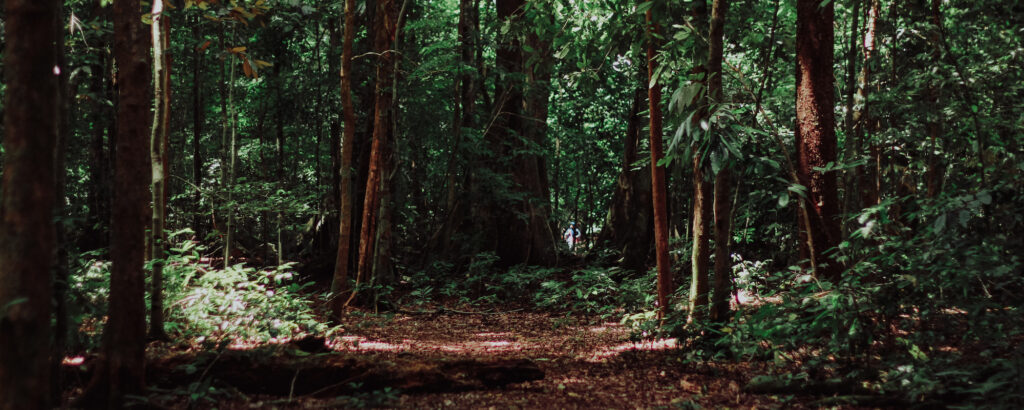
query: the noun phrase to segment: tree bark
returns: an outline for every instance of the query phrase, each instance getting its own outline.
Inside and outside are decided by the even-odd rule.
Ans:
[[[714,187],[712,181],[708,181],[705,153],[697,143],[691,145],[692,153],[693,189],[694,193],[691,232],[693,240],[691,252],[691,283],[689,295],[689,313],[688,322],[700,321],[706,317],[709,309],[710,275],[709,271],[711,254],[710,239],[713,234],[711,227],[713,216]],[[703,128],[702,122],[709,120],[711,99],[706,93],[704,103],[694,117],[692,125],[699,133]],[[697,2],[694,10],[698,23],[706,23],[710,29],[711,23],[706,20],[708,12],[706,2],[702,0]],[[708,65],[701,67],[705,72],[704,82],[708,85]]]
[[[621,251],[622,259],[621,266],[632,271],[645,271],[647,259],[651,249],[650,245],[653,240],[653,224],[651,191],[652,185],[650,181],[652,174],[648,169],[632,171],[632,164],[637,161],[642,129],[642,119],[640,113],[646,94],[646,87],[636,89],[628,118],[625,138],[622,168],[617,178],[617,183],[603,228],[600,235],[596,241],[597,245]],[[646,71],[641,81],[646,82]]]
[[[364,201],[359,241],[357,270],[355,286],[345,304],[350,304],[355,298],[362,282],[372,277],[375,251],[374,244],[377,237],[377,224],[380,214],[381,180],[382,176],[385,146],[390,138],[390,112],[393,96],[391,87],[393,79],[391,71],[397,54],[390,47],[397,33],[397,11],[393,0],[378,0],[374,31],[375,35],[375,48],[379,54],[376,73],[374,121],[371,150]]]
[[[856,154],[860,154],[861,147],[875,130],[875,122],[871,117],[868,100],[871,86],[871,66],[877,42],[877,24],[880,5],[878,0],[871,0],[862,46],[863,62],[858,79],[858,86],[855,101],[855,108],[852,116],[853,122],[853,149]],[[860,206],[866,207],[879,204],[878,166],[870,163],[866,165],[857,167],[856,172],[861,201]],[[870,158],[875,159],[879,153],[879,149],[876,144],[870,143]]]
[[[115,193],[112,223],[112,238],[111,253],[112,261],[108,320],[103,333],[102,361],[98,364],[91,382],[78,405],[84,407],[122,407],[124,395],[141,393],[144,385],[145,316],[143,262],[144,229],[150,217],[145,213],[149,184],[148,126],[150,102],[150,73],[147,60],[149,36],[142,27],[139,0],[117,0],[114,4],[114,51],[118,69],[117,77],[118,91],[115,183],[118,189]]]
[[[194,57],[192,90],[193,96],[193,171],[193,187],[195,191],[193,197],[194,212],[192,224],[196,239],[201,241],[205,236],[202,227],[202,221],[203,211],[201,205],[202,196],[201,189],[203,185],[204,169],[201,140],[205,121],[205,110],[201,83],[202,75],[203,55],[204,51],[199,43],[204,38],[198,16],[194,28],[196,35],[196,45],[192,52]]]
[[[352,183],[353,153],[355,149],[356,116],[352,99],[352,69],[353,47],[355,32],[355,0],[345,0],[345,14],[340,77],[340,87],[344,124],[341,158],[340,195],[340,231],[332,287],[331,315],[336,318],[341,317],[344,301],[341,295],[351,290],[348,284],[349,274],[350,247],[352,240],[352,210],[354,201]]]
[[[732,268],[730,252],[731,231],[732,195],[731,183],[732,175],[731,164],[722,167],[716,176],[714,187],[715,258],[711,308],[711,319],[720,322],[726,320],[730,309],[729,303]],[[728,0],[713,0],[709,33],[708,94],[712,104],[723,104],[723,94],[722,76],[724,32],[725,21],[728,8]]]
[[[53,210],[55,199],[54,155],[59,109],[59,79],[54,71],[57,61],[54,46],[61,3],[56,1],[7,0],[5,22],[4,80],[6,85],[4,107],[4,148],[5,152],[0,210],[0,287],[0,409],[47,409],[51,408],[50,397],[49,351],[51,334],[50,323],[55,233]]]
[[[496,64],[501,74],[496,87],[493,119],[487,129],[485,137],[493,155],[491,167],[500,175],[506,175],[510,178],[512,194],[493,189],[488,193],[490,202],[484,208],[487,215],[480,219],[490,226],[505,226],[503,233],[492,232],[486,240],[488,250],[495,251],[503,265],[509,266],[517,264],[550,265],[554,262],[554,238],[547,221],[548,195],[546,185],[546,168],[542,158],[533,151],[540,138],[527,122],[530,115],[546,116],[546,106],[540,109],[538,100],[530,101],[524,96],[525,85],[518,75],[531,76],[525,67],[522,42],[514,30],[501,39],[496,51]],[[525,2],[521,0],[498,0],[496,6],[498,19],[517,28],[522,24]]]
[[[653,21],[653,12],[649,9],[646,13],[647,34],[648,96],[650,119],[649,133],[651,154],[652,196],[657,269],[658,315],[659,319],[664,319],[669,311],[670,297],[674,290],[671,263],[669,259],[668,223],[666,196],[665,166],[658,163],[664,158],[662,139],[661,87],[654,77],[657,72],[658,66],[655,58],[657,54],[658,42],[655,36],[660,34],[660,26]]]
[[[822,172],[813,169],[836,161],[835,121],[833,109],[834,99],[833,57],[834,49],[834,5],[831,1],[823,7],[818,0],[797,0],[796,106],[797,174],[799,182],[807,189],[804,209],[806,213],[804,229],[810,237],[808,241],[813,270],[816,276],[826,279],[838,279],[842,267],[828,253],[838,245],[840,240],[836,171]]]
[[[154,95],[153,126],[151,133],[150,147],[152,178],[152,222],[150,231],[153,263],[152,267],[150,321],[149,338],[159,340],[169,339],[164,329],[163,300],[162,294],[163,282],[164,249],[166,240],[166,200],[168,136],[170,121],[170,75],[168,63],[168,49],[169,19],[164,13],[162,0],[152,0],[152,31]]]

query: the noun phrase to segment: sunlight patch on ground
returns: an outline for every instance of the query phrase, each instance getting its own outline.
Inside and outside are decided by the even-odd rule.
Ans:
[[[506,338],[513,337],[513,334],[510,332],[484,332],[482,333],[478,333],[474,334],[475,337],[482,338]]]
[[[83,364],[85,360],[85,356],[69,356],[62,359],[62,364],[66,366],[78,366]]]
[[[496,353],[519,351],[524,350],[524,346],[517,342],[506,340],[496,340],[453,342],[437,342],[409,339],[404,339],[399,343],[392,343],[376,340],[372,340],[359,336],[343,336],[327,344],[333,350],[363,352],[369,351],[392,352],[415,351],[436,351],[463,354]]]
[[[626,330],[621,324],[614,322],[607,322],[597,326],[593,326],[586,329],[593,333],[602,333],[615,331],[616,332],[624,331]]]
[[[627,351],[654,351],[671,349],[677,347],[677,341],[674,337],[670,339],[660,339],[637,342],[629,342],[597,350],[591,355],[586,360],[593,363],[604,361],[612,357]]]

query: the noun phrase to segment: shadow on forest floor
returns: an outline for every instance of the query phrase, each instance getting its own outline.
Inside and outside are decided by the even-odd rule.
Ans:
[[[342,407],[487,408],[627,408],[667,406],[702,407],[787,407],[797,404],[772,396],[747,394],[741,388],[758,370],[748,363],[685,364],[672,339],[631,342],[629,330],[617,323],[603,321],[596,318],[528,312],[469,314],[447,312],[436,314],[351,315],[342,323],[340,336],[329,338],[311,336],[298,340],[279,339],[266,343],[226,343],[212,349],[156,341],[147,349],[149,394],[136,400],[145,408],[329,408]],[[67,372],[81,383],[88,378],[88,361],[68,363]]]

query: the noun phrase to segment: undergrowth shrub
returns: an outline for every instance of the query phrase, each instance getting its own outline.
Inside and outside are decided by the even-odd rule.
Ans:
[[[238,339],[247,340],[267,340],[278,337],[327,331],[327,326],[320,322],[307,295],[313,282],[299,283],[292,262],[268,269],[260,269],[238,264],[218,270],[200,261],[204,248],[188,240],[176,239],[188,231],[181,231],[170,235],[172,244],[164,261],[164,304],[167,310],[165,328],[170,334],[201,341]],[[109,294],[110,262],[95,259],[96,254],[85,254],[78,264],[78,269],[70,275],[72,311],[81,313],[72,315],[73,323],[96,324],[85,328],[85,336],[92,341],[88,346],[97,346],[105,316],[106,300]],[[146,305],[148,310],[150,294],[146,293]],[[150,262],[145,273],[148,281]]]

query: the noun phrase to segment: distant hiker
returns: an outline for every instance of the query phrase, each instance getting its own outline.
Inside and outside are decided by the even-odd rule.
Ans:
[[[576,226],[575,222],[570,222],[569,226],[563,235],[564,238],[571,252],[575,247],[580,238],[580,232]]]

